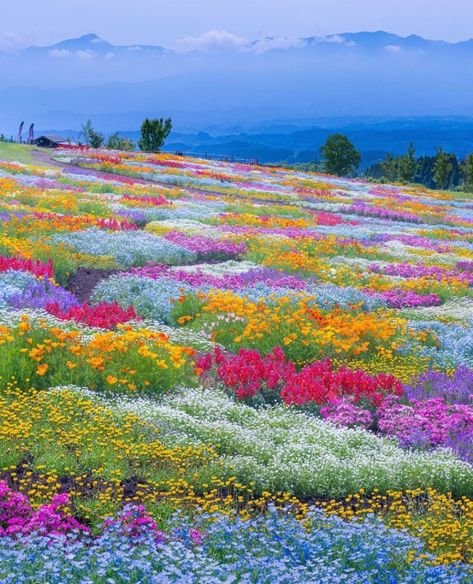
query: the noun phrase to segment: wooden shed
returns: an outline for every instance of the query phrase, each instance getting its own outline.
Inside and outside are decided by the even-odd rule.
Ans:
[[[60,146],[67,145],[71,142],[59,135],[41,135],[32,142],[35,146],[50,148],[56,148]]]

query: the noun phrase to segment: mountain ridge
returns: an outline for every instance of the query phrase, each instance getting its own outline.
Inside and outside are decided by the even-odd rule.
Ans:
[[[89,33],[76,37],[65,39],[51,45],[38,46],[33,45],[22,50],[28,52],[47,53],[53,51],[68,51],[72,52],[81,51],[90,51],[99,54],[103,53],[141,50],[162,53],[169,51],[160,45],[143,45],[139,44],[131,45],[115,45],[104,39],[94,33]]]
[[[323,36],[293,37],[301,44],[288,46],[288,49],[298,48],[302,49],[309,46],[326,44],[334,46],[338,45],[350,48],[377,49],[389,46],[435,48],[446,48],[455,49],[467,47],[473,49],[473,38],[452,42],[436,39],[428,39],[415,34],[404,36],[382,30],[376,31],[366,31],[337,33]],[[95,50],[99,51],[108,50],[149,50],[182,53],[182,51],[166,48],[161,45],[147,44],[116,45],[91,32],[75,37],[64,39],[56,43],[48,45],[33,45],[16,52],[36,50]],[[275,41],[279,37],[268,36],[248,41],[246,48],[254,47],[269,41]],[[268,50],[273,50],[270,43],[268,43]],[[287,39],[291,37],[281,37]]]
[[[119,127],[134,127],[137,122],[130,112],[143,111],[152,116],[169,116],[182,127],[194,122],[200,127],[240,125],[244,128],[273,118],[283,122],[295,118],[375,115],[375,117],[473,115],[473,40],[454,43],[424,39],[416,35],[402,37],[382,30],[297,39],[270,36],[243,44],[236,35],[203,35],[188,45],[185,51],[150,45],[114,45],[92,32],[43,47],[33,47],[12,53],[0,54],[2,77],[0,87],[0,131],[11,133],[22,119],[41,120],[47,128],[59,125],[53,112],[61,110],[70,112],[70,116],[61,116],[61,127],[74,127],[78,112],[87,112],[88,118],[105,114],[125,120]],[[223,46],[215,41],[224,38]]]

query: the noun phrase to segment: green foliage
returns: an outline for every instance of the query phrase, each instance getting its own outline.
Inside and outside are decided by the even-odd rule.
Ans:
[[[414,146],[411,142],[407,154],[395,157],[389,152],[383,161],[373,164],[366,171],[364,176],[389,183],[398,182],[421,184],[429,188],[455,188],[460,185],[462,171],[465,178],[465,184],[467,184],[466,175],[467,162],[461,165],[455,154],[447,153],[440,149],[435,156],[422,156],[416,159]]]
[[[143,151],[148,152],[159,152],[169,134],[170,134],[172,127],[172,122],[170,118],[164,119],[163,118],[157,119],[152,119],[146,118],[141,127],[141,137],[138,143],[139,148]]]
[[[379,166],[381,171],[381,177],[388,182],[405,182],[409,183],[413,182],[417,166],[417,162],[415,156],[415,147],[411,142],[407,154],[398,157],[394,157],[389,152]]]
[[[104,142],[104,138],[103,134],[95,131],[93,127],[90,118],[86,123],[82,125],[82,130],[86,144],[94,148],[99,148],[103,146]]]
[[[187,323],[187,317],[195,318],[201,314],[204,304],[203,300],[196,294],[188,294],[179,302],[174,302],[173,306],[170,313],[170,320],[176,325],[181,325]]]
[[[118,131],[109,137],[107,144],[107,148],[116,150],[129,151],[134,151],[134,144],[132,140],[125,138],[120,137]]]
[[[410,143],[407,154],[399,158],[398,168],[399,172],[399,176],[402,181],[410,183],[413,179],[416,169],[415,149],[414,145]]]
[[[383,161],[380,165],[382,173],[382,178],[389,182],[395,182],[398,180],[399,172],[399,164],[398,159],[393,157],[389,152]]]
[[[464,162],[462,167],[464,180],[464,189],[468,192],[473,192],[473,154],[469,154],[466,158]]]
[[[334,134],[329,137],[321,149],[324,161],[324,167],[327,173],[342,176],[352,175],[357,169],[361,162],[361,154],[349,140],[347,137],[341,134]]]
[[[453,166],[450,159],[450,155],[441,149],[439,149],[436,156],[434,167],[434,173],[433,177],[436,184],[437,188],[442,189],[446,189],[449,185],[451,175],[453,168]]]

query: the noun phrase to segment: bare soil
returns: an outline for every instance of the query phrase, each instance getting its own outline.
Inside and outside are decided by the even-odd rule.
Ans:
[[[97,284],[103,280],[107,279],[112,275],[118,272],[120,270],[102,270],[91,268],[84,268],[80,267],[72,276],[67,284],[66,288],[75,295],[79,302],[83,303],[88,302],[93,290]]]

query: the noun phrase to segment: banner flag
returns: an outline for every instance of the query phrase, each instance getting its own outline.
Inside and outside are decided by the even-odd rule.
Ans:
[[[22,134],[24,123],[24,121],[22,121],[19,127],[18,138],[18,142],[21,143],[22,141]]]

